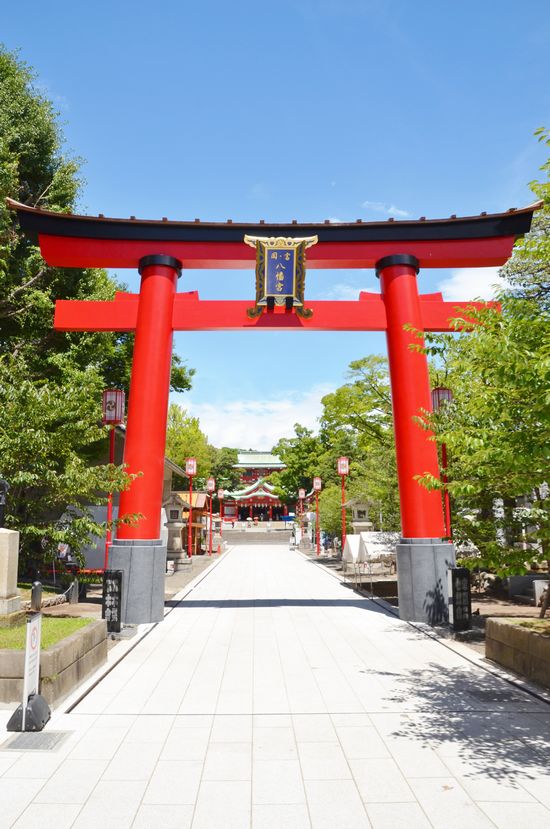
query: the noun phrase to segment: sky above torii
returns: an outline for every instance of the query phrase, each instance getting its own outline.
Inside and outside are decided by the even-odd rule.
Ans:
[[[347,221],[471,215],[522,206],[535,200],[527,183],[537,177],[546,153],[532,135],[537,126],[550,126],[550,17],[546,0],[450,3],[433,0],[287,0],[264,4],[174,0],[77,3],[61,0],[49,4],[27,0],[4,15],[0,39],[37,70],[37,85],[60,111],[69,151],[86,159],[80,212],[124,217],[250,221]],[[196,372],[192,391],[172,398],[201,420],[201,426],[213,444],[268,450],[280,436],[291,436],[296,421],[315,428],[322,396],[344,382],[348,363],[370,353],[386,353],[383,333],[267,332],[176,333],[175,350]],[[442,291],[446,300],[489,298],[498,273],[490,268],[473,271],[424,270],[418,278],[421,292]],[[254,271],[183,271],[179,291],[198,290],[202,298],[253,299]],[[308,271],[305,299],[355,299],[361,290],[380,290],[373,271]],[[135,291],[140,280],[130,271],[115,274]]]

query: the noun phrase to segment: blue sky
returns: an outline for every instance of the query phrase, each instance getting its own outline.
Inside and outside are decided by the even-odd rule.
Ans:
[[[90,3],[27,0],[4,13],[0,39],[37,69],[38,84],[60,110],[69,150],[85,159],[81,212],[146,218],[322,221],[478,214],[521,206],[534,200],[526,184],[536,176],[545,154],[531,134],[540,125],[550,126],[550,15],[545,1],[475,0],[281,0],[267,3],[100,0]],[[295,420],[314,426],[322,394],[342,384],[349,361],[386,348],[382,334],[217,332],[176,334],[175,349],[197,372],[192,393],[174,398],[199,418],[213,443],[267,449],[282,434],[290,435]],[[252,298],[253,272],[184,271],[179,290],[198,289],[203,298]],[[379,290],[372,271],[308,271],[306,298],[353,298],[362,289]],[[449,300],[488,296],[496,274],[490,268],[482,273],[426,271],[419,276],[422,291],[441,289]],[[116,275],[134,289],[139,285],[133,272],[121,271]]]

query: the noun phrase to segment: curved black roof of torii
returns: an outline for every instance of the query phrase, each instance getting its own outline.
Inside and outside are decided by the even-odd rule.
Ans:
[[[391,218],[384,221],[343,223],[327,221],[320,223],[270,223],[262,221],[257,223],[225,222],[182,221],[154,220],[107,218],[101,214],[97,217],[55,212],[34,208],[7,198],[8,207],[16,211],[21,228],[36,242],[39,234],[93,239],[198,242],[242,242],[244,235],[297,237],[317,235],[320,242],[367,242],[478,239],[486,237],[513,236],[518,237],[529,231],[533,213],[542,203],[538,202],[520,209],[511,208],[508,212],[465,217],[452,217],[441,219],[395,220]]]

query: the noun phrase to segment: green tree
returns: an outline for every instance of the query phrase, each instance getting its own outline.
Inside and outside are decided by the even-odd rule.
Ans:
[[[67,269],[46,266],[37,247],[22,234],[4,199],[8,196],[26,204],[59,212],[74,212],[81,183],[79,176],[80,161],[66,153],[56,114],[50,102],[34,87],[34,72],[15,55],[0,47],[0,395],[4,416],[1,426],[0,475],[10,482],[6,525],[21,531],[23,555],[37,559],[54,551],[60,541],[68,542],[77,556],[89,533],[101,531],[86,510],[86,503],[101,503],[108,488],[116,491],[130,482],[120,469],[95,465],[106,432],[101,427],[101,390],[107,386],[128,387],[133,336],[107,333],[66,333],[53,331],[53,312],[56,299],[112,299],[118,286],[102,269]],[[176,357],[172,381],[180,389],[189,387],[191,372]],[[60,521],[61,514],[73,513],[73,522]]]
[[[168,417],[166,451],[167,457],[185,469],[185,458],[194,457],[197,462],[197,475],[193,485],[198,489],[205,487],[205,482],[211,471],[212,457],[211,449],[206,436],[200,428],[199,419],[188,415],[184,409],[177,404],[173,403],[169,405]]]
[[[6,357],[0,360],[0,454],[3,475],[10,483],[7,505],[6,524],[20,531],[22,566],[30,559],[52,559],[60,542],[68,543],[76,557],[91,533],[101,535],[102,529],[92,518],[86,505],[106,502],[105,492],[124,489],[132,480],[118,466],[94,465],[90,462],[107,430],[101,426],[99,398],[103,381],[95,368],[78,369],[62,355],[54,358],[59,379],[55,384],[50,381],[37,382],[30,379],[23,360]]]
[[[323,412],[320,419],[321,427],[320,437],[325,450],[320,460],[320,466],[324,481],[335,483],[340,480],[336,470],[337,459],[340,454],[350,456],[350,477],[346,489],[348,499],[357,498],[369,504],[370,518],[379,529],[398,530],[400,525],[399,503],[397,482],[390,384],[386,358],[378,355],[371,355],[350,363],[347,383],[323,398]]]
[[[300,488],[305,488],[307,493],[312,487],[312,477],[318,473],[319,458],[322,453],[323,449],[320,439],[310,430],[299,424],[294,424],[295,436],[291,438],[281,438],[271,451],[278,456],[285,465],[285,469],[274,473],[270,477],[270,481],[275,485],[277,493],[282,500],[287,503],[296,499]]]
[[[319,502],[320,524],[321,528],[332,536],[341,536],[341,516],[342,512],[341,497],[341,487],[336,483],[330,481],[323,488],[319,496]]]
[[[94,366],[103,378],[105,385],[128,389],[133,341],[132,334],[58,332],[53,330],[54,305],[57,299],[82,299],[111,300],[119,286],[101,269],[52,268],[43,262],[38,248],[20,232],[14,215],[6,206],[6,196],[32,206],[59,212],[75,212],[81,181],[79,174],[81,160],[67,154],[55,111],[49,101],[33,86],[34,72],[16,56],[0,47],[0,353],[23,357],[30,376],[59,378],[57,365],[47,358],[55,353],[69,354],[73,365],[83,368]],[[172,384],[175,391],[189,389],[192,373],[176,355],[173,361]]]
[[[211,467],[210,472],[215,479],[217,488],[222,488],[229,491],[238,489],[240,487],[241,475],[240,471],[234,468],[238,461],[238,450],[233,448],[226,447],[216,448],[211,445]]]
[[[449,457],[449,491],[452,499],[454,538],[460,542],[471,542],[480,550],[481,558],[472,562],[502,573],[525,572],[525,562],[550,558],[550,498],[547,491],[550,450],[550,234],[550,183],[534,184],[535,193],[544,199],[544,207],[535,217],[532,231],[516,247],[512,258],[502,272],[509,284],[498,296],[502,312],[489,308],[467,314],[476,322],[458,335],[429,335],[428,352],[435,356],[434,377],[452,389],[455,400],[434,416],[425,418],[425,424],[434,427],[438,444],[446,443]],[[443,488],[441,483],[429,478],[420,480],[427,487]],[[542,139],[549,143],[548,133],[541,132]],[[550,167],[548,163],[543,168],[548,175]]]
[[[271,476],[281,497],[287,501],[294,500],[300,487],[310,491],[314,475],[321,476],[323,483],[320,505],[322,527],[331,533],[339,533],[341,526],[341,481],[337,471],[338,456],[348,456],[350,460],[350,475],[346,485],[346,499],[358,498],[369,503],[373,524],[389,531],[399,528],[399,511],[389,378],[386,359],[379,356],[370,356],[350,363],[348,382],[322,399],[323,408],[318,435],[296,423],[294,438],[280,440],[273,450],[286,465],[286,469]]]

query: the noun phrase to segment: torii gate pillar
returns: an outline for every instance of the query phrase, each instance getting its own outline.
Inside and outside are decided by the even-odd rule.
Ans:
[[[181,261],[166,255],[149,255],[139,261],[141,281],[130,387],[124,458],[128,471],[141,473],[120,496],[119,515],[141,515],[137,524],[119,524],[116,539],[110,548],[110,568],[124,571],[124,582],[122,616],[125,623],[158,622],[164,618],[164,582],[167,550],[160,537],[160,512],[162,496],[173,333],[172,320],[177,279],[181,271]]]
[[[399,608],[400,618],[437,624],[447,620],[447,569],[455,564],[454,545],[442,542],[445,532],[441,494],[438,490],[429,491],[417,483],[415,475],[429,473],[438,479],[439,471],[436,445],[414,420],[422,410],[431,411],[429,375],[426,355],[413,346],[424,345],[417,333],[424,331],[416,278],[419,268],[418,260],[414,256],[399,254],[382,258],[376,264],[376,273],[380,278],[387,319],[386,336],[389,362],[401,516],[402,536],[397,547],[397,563]]]

